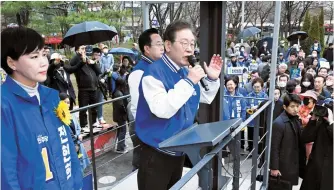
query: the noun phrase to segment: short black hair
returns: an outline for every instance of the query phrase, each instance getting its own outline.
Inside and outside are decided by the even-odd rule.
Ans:
[[[288,107],[292,101],[293,102],[299,104],[301,104],[301,99],[298,95],[294,94],[291,94],[289,93],[285,95],[283,99],[283,104]]]
[[[289,56],[295,55],[293,56],[297,57],[297,51],[293,50],[290,54]]]
[[[70,98],[69,97],[66,93],[62,92],[63,93],[59,93],[59,96],[60,100],[65,100],[66,98]]]
[[[124,88],[126,84],[125,80],[121,77],[118,77],[116,80],[115,85],[116,83],[116,88],[119,89],[120,89]]]
[[[227,86],[227,82],[232,80],[236,85],[236,88],[238,88],[239,81],[239,77],[235,75],[233,76],[228,76],[225,80],[225,86]]]
[[[334,43],[329,43],[328,46],[332,46],[333,44]]]
[[[191,25],[187,22],[182,20],[176,20],[168,25],[166,29],[163,37],[164,41],[168,41],[175,42],[176,35],[176,31],[177,32],[184,29],[189,29],[193,32]]]
[[[325,83],[326,80],[325,77],[319,75],[315,76],[314,80],[315,79],[318,78],[322,78],[323,79],[323,83]]]
[[[113,67],[113,71],[115,72],[119,70],[120,66],[119,64],[114,64]]]
[[[144,46],[151,46],[152,41],[151,39],[151,35],[154,34],[159,34],[159,31],[158,30],[154,28],[151,28],[146,30],[142,33],[141,33],[138,40],[139,46],[140,51],[144,54],[145,51]]]
[[[8,28],[4,29],[1,33],[1,66],[9,76],[10,75],[14,72],[13,71],[8,65],[7,61],[7,57],[9,57],[13,59],[13,60],[17,60],[23,55],[29,54],[37,49],[41,51],[44,47],[44,40],[42,36],[34,30],[30,28],[22,27],[17,27],[13,28]]]
[[[92,52],[93,54],[96,53],[101,53],[101,50],[98,48],[93,48]]]
[[[259,73],[258,70],[254,70],[250,73],[252,74]]]
[[[286,91],[289,93],[293,93],[293,92],[295,89],[297,85],[297,82],[294,80],[289,80],[286,85]]]
[[[75,47],[75,51],[79,50],[80,46],[86,46],[84,45],[78,45],[76,46]]]
[[[264,82],[262,78],[258,77],[259,78],[255,78],[252,82],[252,86],[254,86],[254,84],[258,83],[262,84],[261,85],[262,88],[264,86]]]
[[[280,79],[282,77],[286,77],[288,81],[289,79],[289,75],[282,73],[284,74],[279,75],[278,79],[279,78]]]

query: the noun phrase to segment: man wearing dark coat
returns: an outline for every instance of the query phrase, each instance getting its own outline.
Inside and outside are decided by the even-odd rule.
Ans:
[[[329,109],[329,115],[326,119],[320,118],[320,119],[313,115],[306,127],[304,129],[301,135],[301,141],[304,143],[314,142],[308,163],[306,167],[304,178],[301,186],[301,190],[333,190],[333,112]]]
[[[284,96],[283,103],[284,112],[281,113],[280,116],[275,119],[273,123],[272,134],[271,150],[270,163],[270,175],[275,176],[280,175],[282,180],[289,181],[293,185],[298,185],[298,182],[300,174],[300,169],[302,169],[306,162],[305,149],[300,141],[301,127],[301,123],[298,118],[298,112],[301,101],[300,96],[293,94],[288,94]]]

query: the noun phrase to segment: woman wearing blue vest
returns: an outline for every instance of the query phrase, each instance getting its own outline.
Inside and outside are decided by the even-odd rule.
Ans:
[[[258,107],[263,100],[259,100],[255,98],[269,98],[263,89],[264,83],[262,79],[263,78],[257,78],[252,81],[253,91],[250,93],[249,93],[247,97],[251,97],[255,99],[247,99],[247,109],[246,107],[247,113],[247,118],[251,116],[252,114],[256,112]],[[250,152],[253,148],[253,136],[255,121],[253,120],[249,123],[247,131],[248,133],[248,149]]]
[[[242,94],[238,92],[238,85],[239,81],[238,80],[238,76],[233,76],[225,79],[225,86],[227,90],[225,94],[227,95],[225,97],[227,101],[227,104],[224,104],[224,107],[227,107],[229,115],[229,118],[224,118],[224,120],[229,119],[242,118],[244,122],[246,118],[246,102]],[[245,144],[244,140],[242,141],[241,142],[241,148],[244,149],[244,144]],[[244,139],[244,132],[242,132],[241,137],[242,135],[241,139]],[[240,96],[238,97],[233,97],[235,96]]]
[[[1,65],[8,75],[5,82],[1,88],[1,185],[1,189],[7,190],[22,189],[37,189],[78,190],[82,188],[82,172],[73,141],[72,140],[69,126],[71,117],[67,105],[63,102],[59,102],[58,91],[46,87],[40,84],[46,80],[47,76],[48,62],[44,48],[44,39],[35,31],[28,28],[18,27],[16,28],[7,28],[1,32]]]

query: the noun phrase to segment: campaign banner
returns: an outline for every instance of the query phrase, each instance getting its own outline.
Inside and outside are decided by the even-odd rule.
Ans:
[[[227,75],[243,75],[244,71],[247,72],[248,72],[248,69],[245,67],[228,67],[227,73],[229,74]]]

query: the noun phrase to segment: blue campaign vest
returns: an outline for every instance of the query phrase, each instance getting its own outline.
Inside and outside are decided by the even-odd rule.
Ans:
[[[177,111],[175,115],[168,119],[159,118],[152,113],[143,95],[142,83],[141,81],[139,88],[139,98],[135,125],[135,129],[139,139],[148,145],[157,148],[159,143],[189,127],[193,124],[195,116],[197,112],[198,107],[200,98],[200,88],[198,84],[194,85],[195,90],[193,94],[189,100]],[[167,92],[175,87],[173,86],[182,79],[185,79],[188,73],[188,69],[181,68],[178,72],[175,67],[169,60],[165,54],[163,57],[155,62],[149,67],[144,71],[143,77],[147,76],[151,76],[158,80],[162,82]]]
[[[54,111],[59,102],[58,91],[39,85],[38,89],[40,96],[40,106],[36,96],[30,97],[27,92],[8,76],[1,88],[1,99],[2,103],[1,108],[1,125],[2,151],[1,160],[2,164],[1,169],[1,189],[39,189],[78,190],[82,188],[82,173],[75,147],[70,134],[71,129],[60,121]]]
[[[135,66],[132,71],[133,72],[137,70],[142,70],[142,71],[146,70],[147,67],[152,63],[154,62],[149,58],[143,55],[140,57],[142,58]]]
[[[247,99],[247,108],[251,108],[251,107],[260,105],[262,101],[266,101],[265,100],[251,99]],[[261,91],[261,92],[257,94],[253,91],[250,93],[249,93],[247,97],[260,98],[268,98],[267,94],[263,91]],[[255,123],[255,121],[253,120],[249,123],[249,127],[254,127]],[[251,116],[247,114],[248,117],[247,118]]]

